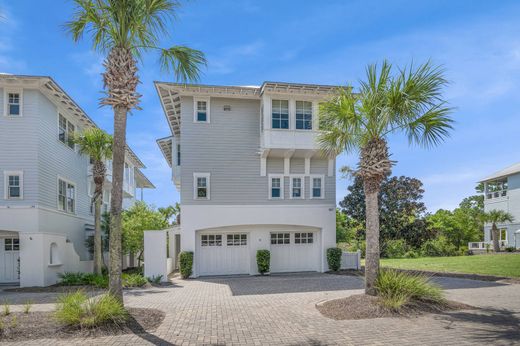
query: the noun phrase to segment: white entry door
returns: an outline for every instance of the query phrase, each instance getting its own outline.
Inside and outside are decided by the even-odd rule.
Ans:
[[[13,283],[19,281],[18,265],[19,255],[19,238],[0,238],[0,283]]]
[[[289,272],[312,271],[320,271],[320,257],[318,232],[304,232],[279,231],[271,233],[271,272]]]
[[[249,238],[247,233],[203,233],[198,235],[197,240],[197,246],[198,276],[219,275],[244,274],[250,274],[249,253]]]

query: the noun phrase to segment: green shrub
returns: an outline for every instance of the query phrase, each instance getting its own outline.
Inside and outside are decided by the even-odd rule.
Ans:
[[[420,257],[420,253],[416,252],[418,251],[412,250],[407,251],[404,255],[404,258],[416,258]]]
[[[25,302],[23,306],[23,311],[26,315],[27,314],[29,313],[32,306],[33,302],[32,300],[29,300]]]
[[[415,302],[413,301],[421,301],[440,304],[445,301],[442,289],[438,286],[432,283],[429,278],[419,274],[411,274],[390,269],[385,269],[380,271],[375,285],[382,305],[387,308],[398,310],[402,307]]]
[[[10,315],[10,309],[9,302],[6,300],[4,300],[3,307],[3,315],[6,316]]]
[[[128,314],[121,303],[111,295],[107,294],[100,297],[88,298],[86,294],[80,290],[76,292],[62,295],[58,297],[55,315],[56,320],[65,325],[83,328],[90,328],[109,323],[119,324],[124,322],[128,318]]]
[[[84,273],[78,272],[65,272],[63,273],[58,273],[58,278],[60,279],[59,283],[62,285],[67,286],[84,285],[85,284]]]
[[[422,244],[421,248],[421,252],[423,256],[431,257],[448,256],[456,256],[459,254],[455,246],[448,241],[446,237],[442,236],[427,241]]]
[[[364,258],[365,258],[366,252],[366,241],[364,240],[360,240],[362,241],[356,241],[350,244],[345,248],[344,246],[341,246],[342,250],[344,250],[350,252],[356,252],[359,250],[361,253],[361,257]]]
[[[407,252],[408,248],[408,244],[407,246],[405,239],[399,239],[395,240],[393,239],[391,240],[386,241],[384,249],[384,257],[393,258],[403,258]]]
[[[193,252],[185,251],[183,251],[179,253],[179,263],[180,273],[182,278],[185,279],[189,278],[192,274],[193,266]]]
[[[155,276],[155,275],[151,277],[149,277],[147,278],[148,282],[155,284],[159,284],[161,282],[163,275],[159,275]]]
[[[505,251],[508,252],[515,252],[516,250],[517,249],[513,246],[509,246],[505,248]]]
[[[122,276],[122,283],[123,287],[141,287],[145,285],[148,282],[146,278],[139,274],[131,274],[123,273]]]
[[[258,272],[262,275],[270,271],[270,251],[268,250],[258,250],[256,254],[256,257]]]
[[[337,271],[340,269],[341,265],[342,250],[339,248],[331,248],[327,249],[327,261],[329,269],[333,271]]]

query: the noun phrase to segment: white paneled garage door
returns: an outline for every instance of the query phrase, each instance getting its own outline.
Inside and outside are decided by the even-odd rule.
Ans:
[[[0,238],[0,283],[13,283],[19,281],[18,269],[19,249],[19,238]]]
[[[197,243],[198,275],[202,276],[215,275],[248,274],[250,273],[249,237],[247,233],[200,233],[197,238]]]
[[[320,257],[318,232],[302,232],[280,231],[278,232],[271,232],[270,236],[271,242],[270,248],[271,250],[271,272],[275,273],[278,272],[320,271]]]

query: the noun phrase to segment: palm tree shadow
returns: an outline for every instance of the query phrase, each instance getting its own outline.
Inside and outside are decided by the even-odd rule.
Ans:
[[[458,323],[464,323],[464,327],[468,332],[464,334],[469,338],[474,339],[476,343],[487,343],[485,342],[495,343],[500,340],[512,344],[518,343],[520,339],[520,314],[514,311],[503,309],[488,309],[484,308],[475,313],[475,311],[457,311],[453,312],[437,313],[435,318],[445,323],[445,329],[458,329],[462,327]]]
[[[159,337],[150,333],[143,328],[135,319],[131,314],[129,317],[128,324],[129,328],[132,332],[134,334],[138,336],[144,340],[149,342],[153,344],[154,345],[163,345],[167,346],[176,345]]]

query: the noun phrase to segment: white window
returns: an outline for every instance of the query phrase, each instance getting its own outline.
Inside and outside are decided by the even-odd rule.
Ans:
[[[210,198],[210,174],[208,173],[194,173],[194,199],[201,200],[209,200]]]
[[[305,194],[304,189],[304,180],[305,180],[304,176],[292,176],[291,179],[290,190],[290,194],[292,199],[303,199]]]
[[[22,90],[7,90],[3,89],[5,90],[4,95],[5,105],[4,112],[5,116],[16,117],[22,116]]]
[[[296,101],[296,129],[305,130],[312,130],[312,102],[306,101]]]
[[[487,182],[485,187],[486,193],[485,192],[486,199],[489,199],[503,197],[507,196],[508,184],[508,180],[507,178],[503,178],[498,180]]]
[[[4,184],[5,188],[4,195],[4,199],[23,199],[23,171],[4,171]]]
[[[310,198],[313,199],[320,199],[324,198],[324,176],[322,175],[311,175],[310,178],[311,189]]]
[[[222,246],[222,235],[218,234],[211,234],[207,235],[201,235],[201,246]]]
[[[63,143],[72,149],[75,149],[74,139],[75,127],[72,123],[65,118],[62,114],[59,114],[58,128],[58,139]]]
[[[272,100],[272,129],[289,129],[289,104],[288,100]]]
[[[4,250],[7,251],[19,251],[19,239],[17,238],[5,238],[4,241]]]
[[[65,212],[71,213],[75,213],[75,185],[72,183],[59,178],[58,181],[58,209]]]
[[[271,233],[271,244],[274,245],[281,245],[290,244],[290,233]]]
[[[180,166],[181,164],[181,157],[180,144],[177,144],[177,166]]]
[[[227,234],[227,246],[243,246],[247,245],[247,234],[243,233],[241,234]]]
[[[209,98],[194,98],[194,122],[210,123],[210,102]]]
[[[295,244],[309,244],[313,243],[313,233],[295,233]]]
[[[269,175],[269,199],[284,199],[284,179],[283,175]]]

